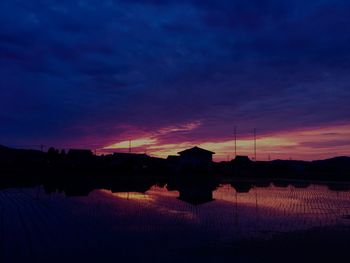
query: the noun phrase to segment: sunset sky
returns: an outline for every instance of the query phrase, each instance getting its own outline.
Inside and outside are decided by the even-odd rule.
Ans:
[[[0,144],[20,148],[37,148],[40,144],[62,148],[89,148],[101,153],[127,150],[131,139],[133,152],[146,152],[150,155],[164,157],[195,145],[214,151],[216,161],[231,159],[234,154],[234,127],[237,127],[237,154],[253,156],[253,128],[257,130],[257,158],[261,160],[284,158],[312,160],[350,154],[350,0],[249,0],[50,0],[0,0]]]

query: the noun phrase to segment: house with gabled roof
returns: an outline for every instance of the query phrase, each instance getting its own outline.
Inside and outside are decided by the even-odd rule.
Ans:
[[[186,167],[196,168],[201,167],[205,168],[206,167],[207,167],[212,164],[214,152],[204,149],[201,148],[196,146],[196,147],[191,148],[183,151],[178,152],[179,156],[179,160],[180,164]]]

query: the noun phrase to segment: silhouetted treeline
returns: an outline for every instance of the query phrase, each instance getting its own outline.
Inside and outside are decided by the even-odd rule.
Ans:
[[[227,176],[250,178],[270,178],[293,179],[322,180],[339,180],[350,181],[350,157],[337,157],[329,159],[309,162],[307,161],[280,160],[268,161],[260,161],[254,162],[249,160],[248,158],[244,159],[239,158],[228,162],[223,162],[216,164],[216,173],[220,175]]]
[[[198,162],[195,154],[185,161],[176,156],[166,159],[152,157],[145,154],[122,153],[118,153],[103,155],[95,155],[89,150],[72,149],[67,152],[53,148],[51,148],[46,152],[31,150],[14,149],[2,146],[0,146],[0,176],[35,177],[41,177],[53,178],[57,176],[62,177],[67,177],[71,180],[78,176],[82,176],[87,180],[92,177],[115,176],[135,176],[142,175],[160,177],[170,177],[187,176],[187,174],[212,175],[220,177],[249,178],[268,178],[322,180],[337,180],[350,181],[350,157],[337,157],[325,160],[315,161],[310,162],[304,161],[281,160],[269,161],[268,162],[260,161],[255,162],[244,156],[237,156],[233,161],[216,163],[214,162],[206,163],[202,161]]]

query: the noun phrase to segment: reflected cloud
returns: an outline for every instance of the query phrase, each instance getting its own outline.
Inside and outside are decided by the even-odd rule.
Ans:
[[[174,215],[181,216],[181,218],[188,220],[193,220],[197,217],[190,211],[188,211],[182,206],[178,204],[182,204],[176,199],[179,195],[179,191],[170,191],[165,188],[167,187],[162,187],[153,186],[151,189],[144,193],[132,192],[120,192],[114,193],[108,190],[98,190],[97,192],[125,200],[136,202],[140,205],[141,204],[164,216],[170,216]]]
[[[108,190],[99,190],[103,193],[105,193],[113,196],[116,197],[123,199],[131,200],[144,201],[151,201],[152,199],[153,198],[149,195],[135,192],[120,192],[114,193]]]

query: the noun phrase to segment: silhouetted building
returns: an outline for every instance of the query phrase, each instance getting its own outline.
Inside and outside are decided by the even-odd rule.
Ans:
[[[232,163],[235,170],[234,170],[236,175],[241,176],[248,176],[250,172],[249,172],[254,162],[251,161],[248,156],[242,156],[238,155],[230,162]]]
[[[70,149],[68,152],[67,157],[69,160],[75,163],[80,164],[89,164],[89,163],[93,158],[93,154],[91,150],[83,149]]]
[[[0,145],[0,164],[14,164],[18,158],[17,159],[16,151],[7,147]]]
[[[150,156],[146,155],[146,154],[126,153],[113,153],[112,158],[112,163],[115,165],[126,165],[131,167],[134,169],[139,169],[148,165],[150,161]]]
[[[248,164],[252,162],[249,158],[250,157],[246,156],[237,155],[232,161],[236,163],[243,164]]]
[[[274,186],[278,187],[285,188],[289,186],[289,182],[288,181],[280,180],[274,180],[273,183]]]
[[[70,184],[69,186],[64,189],[65,195],[68,197],[77,197],[88,196],[90,192],[91,192],[95,189],[94,188],[93,186],[85,186],[84,184],[78,185],[74,184],[72,185]]]
[[[248,193],[253,186],[251,183],[242,181],[243,182],[236,181],[238,182],[232,182],[230,185],[235,189],[237,193]]]
[[[190,188],[185,188],[179,189],[179,195],[178,199],[185,202],[189,203],[193,205],[198,205],[210,202],[214,200],[212,191],[214,190],[209,187],[205,188],[201,187],[194,187]]]
[[[341,191],[350,191],[350,184],[338,183],[339,184],[335,183],[328,183],[327,185],[329,190],[334,191],[340,192]]]
[[[128,153],[113,153],[113,157],[121,161],[140,161],[149,159],[149,156],[146,154]]]
[[[311,184],[310,182],[302,181],[294,181],[290,183],[292,184],[291,185],[295,187],[296,188],[308,188]]]
[[[122,181],[112,182],[110,188],[110,189],[112,193],[133,192],[144,193],[148,191],[155,183],[151,181],[141,181],[143,180],[135,181],[130,181],[126,179],[127,180]]]
[[[148,168],[151,163],[151,157],[145,154],[129,153],[114,153],[112,154],[114,155],[110,156],[109,161],[111,165],[116,166],[123,171],[135,172],[143,170]]]
[[[52,161],[59,158],[60,157],[59,150],[55,149],[54,147],[50,147],[47,153],[47,156],[50,161]]]
[[[68,152],[68,156],[69,158],[80,157],[91,157],[93,154],[91,150],[87,149],[70,149]]]
[[[178,172],[180,169],[181,171],[180,162],[180,156],[176,155],[169,155],[166,160],[167,166],[169,170],[170,168],[170,170]]]
[[[45,153],[42,152],[37,150],[17,149],[10,148],[0,145],[0,164],[3,163],[3,164],[12,165],[17,168],[23,168],[22,164],[39,164],[45,161]]]
[[[212,157],[215,153],[211,151],[200,148],[196,146],[190,149],[185,150],[178,153],[180,155],[179,159],[179,163],[185,167],[198,168],[205,168],[211,165],[212,161]]]
[[[180,156],[174,155],[170,155],[167,157],[167,161],[172,162],[170,163],[175,163],[179,161]]]
[[[213,192],[217,186],[217,182],[213,178],[209,177],[202,179],[199,177],[184,177],[186,178],[174,182],[174,186],[170,183],[168,183],[167,187],[169,191],[173,186],[174,190],[179,191],[179,195],[178,199],[193,205],[198,205],[213,201]]]

